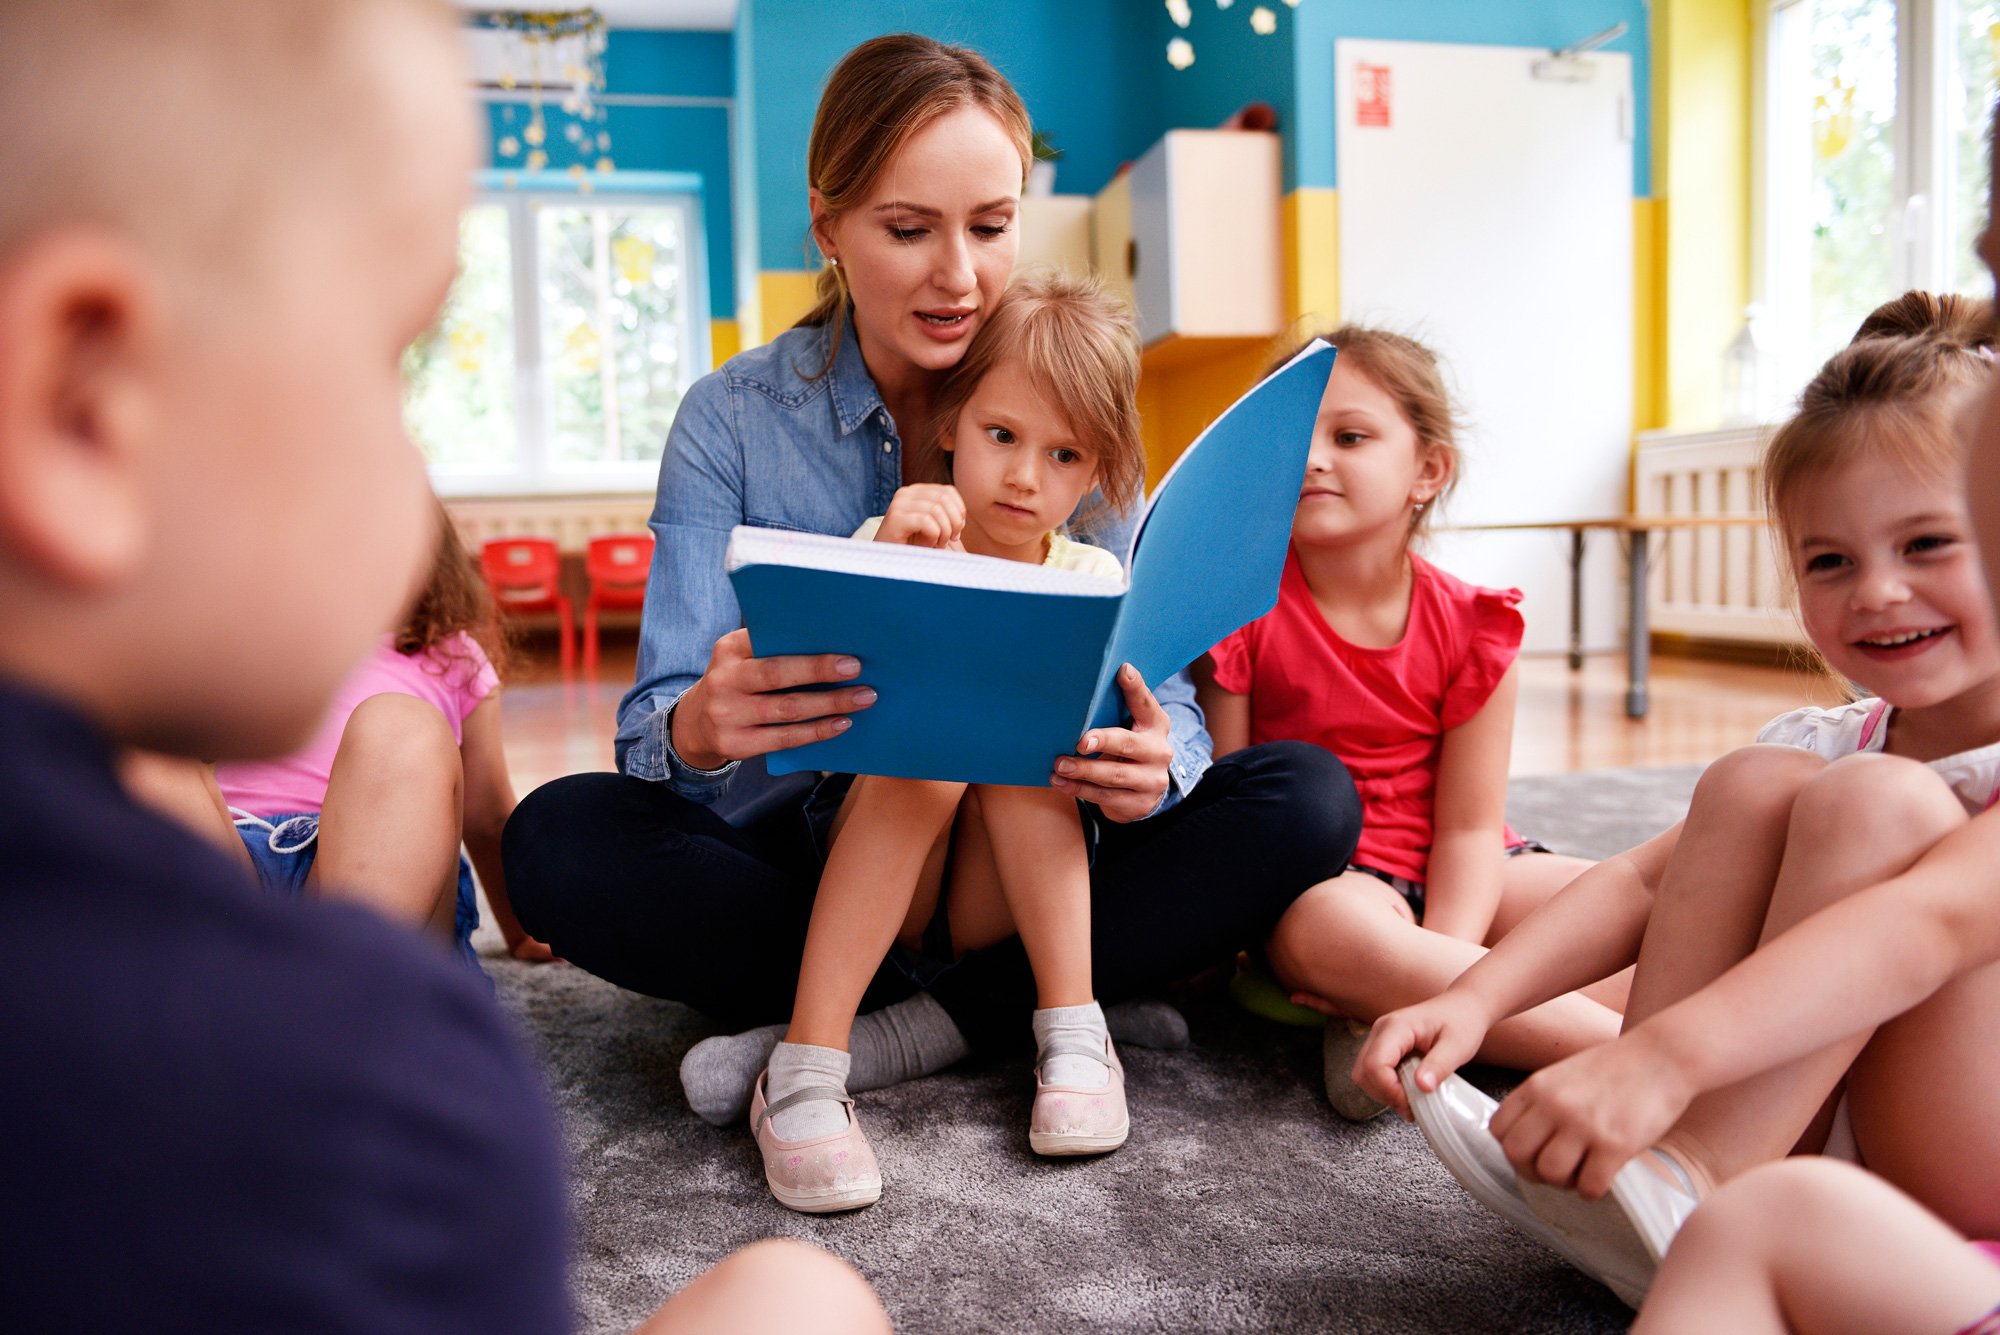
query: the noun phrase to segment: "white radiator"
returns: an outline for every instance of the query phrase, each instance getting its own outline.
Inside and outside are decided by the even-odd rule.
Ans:
[[[1802,632],[1786,598],[1785,578],[1772,530],[1760,522],[1656,531],[1649,579],[1648,616],[1651,630],[1704,638],[1773,644],[1803,642]],[[1695,433],[1659,431],[1639,433],[1635,469],[1635,513],[1642,516],[1668,515],[1741,516],[1753,522],[1763,517],[1760,464],[1769,428],[1747,427]]]
[[[592,538],[615,534],[645,533],[654,501],[652,492],[639,494],[538,496],[446,499],[444,504],[469,552],[476,554],[485,542],[496,538],[529,536],[553,539],[565,554],[581,555]]]

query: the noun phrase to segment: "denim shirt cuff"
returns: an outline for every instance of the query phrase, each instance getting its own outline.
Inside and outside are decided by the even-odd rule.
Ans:
[[[1204,775],[1208,761],[1195,748],[1182,745],[1176,740],[1169,768],[1168,784],[1155,808],[1148,815],[1157,815],[1171,808],[1193,791]]]
[[[659,711],[662,747],[667,761],[666,782],[672,790],[693,801],[707,804],[719,797],[741,762],[732,760],[717,769],[705,770],[693,766],[682,758],[674,746],[672,735],[672,723],[674,712],[687,691],[683,691],[663,710]]]

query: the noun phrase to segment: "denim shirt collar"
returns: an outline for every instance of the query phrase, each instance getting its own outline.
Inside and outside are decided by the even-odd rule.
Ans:
[[[833,405],[842,435],[850,435],[872,416],[880,411],[886,429],[894,435],[893,422],[861,354],[851,306],[844,312],[834,364],[828,376]],[[831,338],[833,325],[822,326]]]

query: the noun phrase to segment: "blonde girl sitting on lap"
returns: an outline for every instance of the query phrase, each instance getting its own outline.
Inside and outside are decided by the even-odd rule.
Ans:
[[[1787,713],[1704,773],[1682,824],[1579,877],[1438,997],[1377,1020],[1356,1074],[1377,1095],[1414,1110],[1452,1172],[1487,1205],[1541,1237],[1636,1305],[1695,1200],[1749,1169],[1798,1149],[1858,1159],[1965,1235],[2000,1237],[2000,1062],[1992,1038],[2000,1013],[2000,780],[2000,637],[1968,515],[1955,419],[1989,381],[1987,304],[1913,293],[1879,311],[1803,392],[1799,413],[1774,436],[1764,463],[1766,501],[1795,582],[1803,629],[1834,672],[1873,694],[1836,709]],[[1637,962],[1621,1037],[1536,1073],[1493,1111],[1478,1092],[1449,1076],[1504,1018]]]
[[[1340,349],[1320,407],[1276,608],[1216,646],[1194,672],[1217,757],[1253,744],[1284,739],[1311,742],[1337,754],[1355,780],[1364,816],[1358,848],[1346,873],[1309,889],[1284,915],[1268,944],[1268,962],[1295,999],[1330,1014],[1323,1065],[1334,1110],[1357,1121],[1385,1110],[1349,1077],[1369,1020],[1437,993],[1588,862],[1552,854],[1509,830],[1503,818],[1522,626],[1518,591],[1477,588],[1437,568],[1413,551],[1460,470],[1452,404],[1435,354],[1409,338],[1379,329],[1346,326],[1319,334]],[[1567,995],[1496,1029],[1482,1052],[1490,1061],[1530,1070],[1616,1036],[1621,995],[1611,986],[1599,1000]],[[1272,362],[1281,366],[1310,333]]]
[[[849,1027],[879,964],[889,952],[922,985],[960,956],[1019,934],[1036,979],[1037,1088],[1028,1138],[1037,1154],[1098,1154],[1121,1146],[1129,1132],[1122,1073],[1092,986],[1090,881],[1078,800],[1060,790],[910,780],[865,775],[854,778],[836,818],[810,921],[788,1039],[776,1045],[749,1112],[773,1195],[793,1209],[821,1213],[867,1205],[881,1194],[881,1175],[847,1093]],[[1092,283],[1064,278],[1029,278],[1007,290],[938,394],[926,467],[938,480],[898,489],[886,514],[862,525],[855,538],[936,547],[1122,579],[1119,563],[1109,552],[1069,540],[1061,529],[1092,489],[1121,510],[1136,497],[1145,469],[1136,408],[1137,344],[1130,316]]]

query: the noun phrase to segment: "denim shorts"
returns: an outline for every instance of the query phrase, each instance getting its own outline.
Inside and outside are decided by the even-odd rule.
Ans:
[[[236,827],[254,864],[265,892],[290,900],[301,897],[316,856],[319,812],[308,812],[259,818],[231,808]],[[478,912],[471,867],[464,853],[460,853],[454,928],[454,954],[477,971],[480,966],[468,939],[478,925]]]

